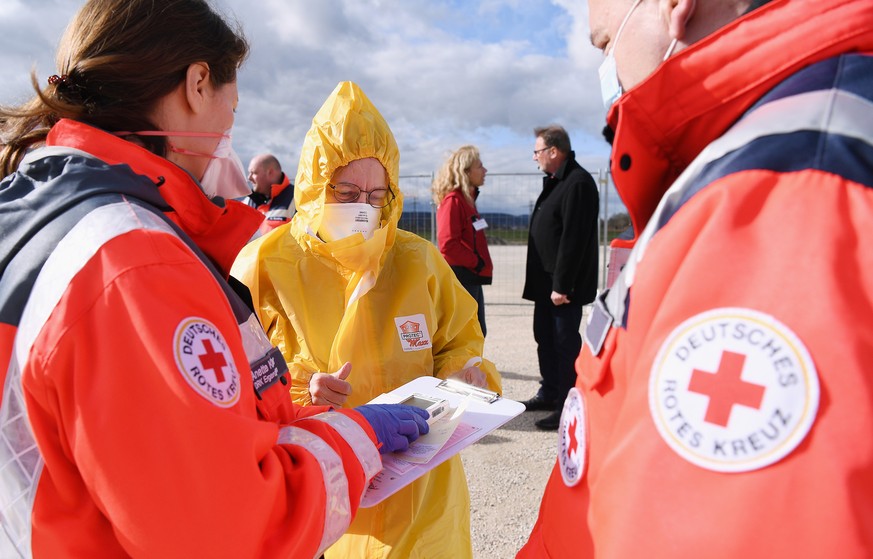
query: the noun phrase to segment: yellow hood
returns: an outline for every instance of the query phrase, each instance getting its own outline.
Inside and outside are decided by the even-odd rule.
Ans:
[[[292,233],[302,245],[314,246],[324,244],[319,240],[308,239],[319,230],[329,182],[336,170],[355,160],[366,158],[376,158],[386,170],[390,187],[397,197],[382,212],[382,227],[392,243],[398,221],[402,212],[403,198],[398,185],[399,165],[399,151],[394,137],[386,121],[358,85],[352,82],[340,82],[315,115],[303,144],[295,184],[295,200],[297,213],[292,221]],[[330,244],[347,244],[345,239]]]

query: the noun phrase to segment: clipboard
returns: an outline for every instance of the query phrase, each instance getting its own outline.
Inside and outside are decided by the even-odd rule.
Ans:
[[[495,392],[450,379],[445,381],[435,377],[420,377],[392,391],[379,396],[368,403],[396,403],[415,393],[433,396],[447,400],[451,407],[456,408],[464,401],[467,406],[453,434],[441,449],[426,464],[413,464],[399,460],[395,454],[383,454],[383,470],[372,479],[360,503],[361,507],[368,508],[376,505],[448,459],[522,413],[526,409],[522,403],[504,398]]]

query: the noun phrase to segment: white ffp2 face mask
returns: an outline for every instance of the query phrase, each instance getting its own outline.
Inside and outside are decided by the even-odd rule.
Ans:
[[[227,131],[221,138],[206,168],[200,183],[205,194],[210,198],[218,196],[228,199],[243,197],[251,193],[250,189],[241,160],[232,148],[230,131]]]
[[[322,240],[329,242],[341,239],[360,232],[366,240],[372,238],[373,234],[380,226],[381,209],[375,208],[365,203],[338,203],[334,204],[325,204],[322,221],[317,234]]]
[[[201,188],[206,196],[211,199],[217,196],[228,199],[238,198],[249,195],[251,191],[242,162],[232,147],[230,129],[221,134],[208,132],[178,131],[156,131],[114,132],[119,136],[135,135],[146,136],[181,137],[217,137],[221,139],[212,154],[202,153],[176,147],[172,142],[168,142],[168,149],[174,152],[187,155],[210,158],[200,183]]]

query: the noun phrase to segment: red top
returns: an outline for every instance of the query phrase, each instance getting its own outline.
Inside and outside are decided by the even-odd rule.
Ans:
[[[437,234],[439,250],[450,266],[462,266],[479,276],[491,279],[493,272],[493,266],[489,251],[484,227],[476,229],[475,223],[485,224],[476,209],[463,195],[459,190],[454,190],[446,195],[437,210]],[[484,263],[483,267],[477,272],[475,270],[480,258]]]

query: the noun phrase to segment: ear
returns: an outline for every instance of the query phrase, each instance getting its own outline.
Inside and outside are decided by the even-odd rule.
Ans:
[[[208,65],[204,61],[190,64],[186,72],[185,90],[187,102],[194,113],[199,113],[205,110],[208,90],[212,87]]]
[[[681,40],[685,37],[687,24],[694,14],[696,6],[696,0],[662,0],[661,5],[666,20],[669,26],[669,34],[671,38]]]

